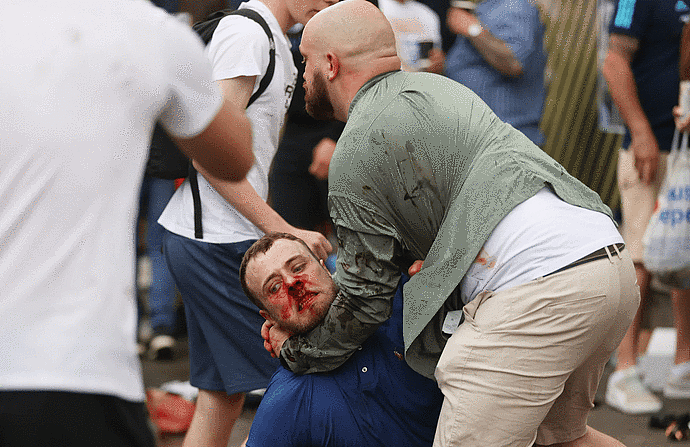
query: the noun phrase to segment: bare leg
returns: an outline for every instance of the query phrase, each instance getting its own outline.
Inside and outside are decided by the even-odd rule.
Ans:
[[[632,322],[618,348],[616,370],[622,370],[636,365],[637,356],[640,331],[643,316],[646,308],[650,278],[649,274],[642,264],[635,263],[635,268],[638,286],[640,287],[640,305],[636,314]]]
[[[554,444],[550,447],[585,447],[589,446],[596,447],[626,447],[621,442],[588,426],[585,435],[575,440],[564,443]],[[535,447],[542,447],[536,444],[535,444]]]
[[[674,319],[674,323],[676,330],[676,343],[675,364],[678,364],[690,361],[690,290],[685,290],[673,289],[671,293]]]
[[[224,392],[203,390],[199,390],[196,405],[196,409],[189,429],[184,440],[183,447],[195,447],[199,446],[216,447],[227,447],[232,429],[242,411],[245,397],[243,393],[229,395]]]

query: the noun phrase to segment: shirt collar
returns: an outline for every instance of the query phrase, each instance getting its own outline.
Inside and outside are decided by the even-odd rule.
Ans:
[[[384,78],[401,71],[400,69],[387,72],[375,76],[369,80],[360,88],[351,102],[348,113],[348,118],[353,111],[356,104],[366,93],[373,85],[377,83]]]

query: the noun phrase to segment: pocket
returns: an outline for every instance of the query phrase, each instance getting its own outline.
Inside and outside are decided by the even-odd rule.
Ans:
[[[599,312],[601,305],[605,300],[607,295],[601,294],[588,296],[558,297],[546,306],[547,312],[554,314],[566,311],[565,312],[576,314]]]

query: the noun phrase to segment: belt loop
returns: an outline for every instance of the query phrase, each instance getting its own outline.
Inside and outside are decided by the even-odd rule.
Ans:
[[[612,257],[611,252],[608,246],[605,246],[604,248],[608,257],[609,260],[612,264],[613,262],[613,261]]]
[[[613,244],[613,246],[616,252],[619,259],[622,260],[622,257],[620,251],[618,247],[618,244]]]

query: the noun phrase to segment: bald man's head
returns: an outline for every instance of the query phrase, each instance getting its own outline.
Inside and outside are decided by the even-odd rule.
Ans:
[[[302,42],[313,47],[318,53],[333,52],[340,60],[342,64],[346,64],[352,59],[370,59],[375,60],[382,57],[397,57],[395,37],[389,22],[380,10],[371,3],[365,0],[345,0],[321,11],[308,22],[303,32]],[[357,60],[358,64],[363,61]]]

